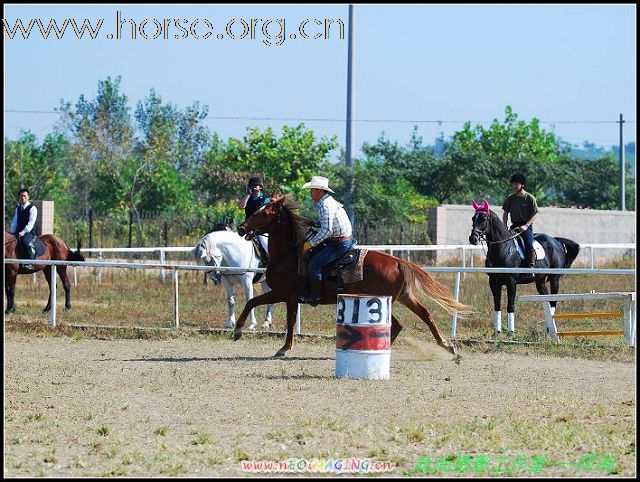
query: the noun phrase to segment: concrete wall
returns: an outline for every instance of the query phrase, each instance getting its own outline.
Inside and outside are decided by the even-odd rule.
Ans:
[[[581,244],[588,243],[636,243],[636,211],[608,211],[587,209],[551,208],[540,208],[540,213],[534,225],[534,233],[543,233],[556,237],[566,237]],[[470,234],[474,210],[471,205],[442,205],[434,208],[430,208],[428,213],[429,227],[429,235],[433,244],[469,244],[468,238]],[[623,254],[618,250],[597,250],[598,257],[614,257]],[[453,252],[438,253],[438,261],[457,254]],[[503,212],[500,206],[492,206],[491,209],[502,219]]]
[[[43,201],[33,200],[32,203],[38,210],[38,216],[36,222],[35,228],[38,235],[49,234],[53,234],[54,228],[54,201]]]

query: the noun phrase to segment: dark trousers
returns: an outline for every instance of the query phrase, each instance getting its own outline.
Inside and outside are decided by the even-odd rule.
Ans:
[[[35,259],[35,247],[32,254],[30,246],[33,242],[35,240],[35,236],[31,232],[27,232],[22,237],[18,239],[23,251],[26,255],[28,257]]]
[[[311,281],[322,281],[322,266],[326,265],[338,259],[348,251],[352,246],[354,242],[353,238],[339,242],[332,241],[330,240],[325,243],[325,247],[318,252],[309,260],[308,268],[308,276]]]

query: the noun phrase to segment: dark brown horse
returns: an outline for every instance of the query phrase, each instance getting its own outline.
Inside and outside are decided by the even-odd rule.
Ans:
[[[236,322],[233,340],[239,339],[246,319],[252,309],[259,305],[285,302],[287,307],[287,331],[285,344],[274,356],[281,357],[292,348],[294,327],[298,306],[298,288],[305,280],[298,275],[298,258],[312,222],[297,214],[298,206],[294,199],[289,196],[277,197],[242,223],[238,229],[239,234],[248,239],[267,232],[269,239],[269,260],[265,277],[272,291],[250,299]],[[451,353],[455,353],[455,347],[444,341],[428,310],[417,300],[416,295],[421,294],[433,300],[450,313],[457,312],[461,314],[470,313],[470,308],[454,300],[449,290],[416,265],[379,251],[369,250],[364,260],[363,281],[346,284],[341,292],[345,294],[361,294],[391,296],[393,301],[398,301],[422,319],[429,327],[437,343]],[[322,304],[337,304],[337,283],[324,282]],[[392,314],[391,344],[403,328],[397,318]]]
[[[18,274],[31,274],[38,271],[43,271],[50,289],[49,300],[43,311],[46,312],[50,310],[51,306],[51,271],[52,267],[49,265],[35,265],[33,270],[25,269],[23,264],[5,264],[5,291],[7,298],[7,307],[5,313],[7,314],[15,311],[15,306],[14,302],[16,279]],[[80,253],[80,242],[76,252],[71,251],[64,241],[58,237],[52,234],[48,234],[36,237],[43,243],[45,248],[44,253],[38,256],[36,260],[57,260],[84,261],[84,257]],[[17,240],[16,236],[5,229],[4,238],[4,253],[5,259],[16,259],[16,252]],[[57,265],[56,270],[63,285],[65,293],[65,309],[71,309],[70,294],[70,284],[67,277],[67,266]]]

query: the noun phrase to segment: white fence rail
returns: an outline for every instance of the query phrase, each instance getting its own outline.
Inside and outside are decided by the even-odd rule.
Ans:
[[[407,257],[410,262],[410,252],[439,251],[459,251],[462,268],[467,268],[467,253],[473,253],[470,257],[470,266],[474,267],[474,252],[479,250],[482,254],[486,251],[485,247],[478,245],[357,245],[361,248],[374,250],[387,251],[392,255],[396,252],[407,252]],[[173,252],[180,252],[185,253],[191,251],[194,247],[142,247],[140,248],[93,248],[83,249],[82,252],[87,253],[97,253],[97,259],[104,259],[104,253],[158,253],[160,263],[164,264],[166,260],[166,253]],[[590,269],[595,269],[596,250],[612,249],[621,250],[636,250],[636,244],[632,243],[618,243],[604,244],[586,243],[580,245],[583,256],[584,267],[590,266]],[[165,269],[161,269],[160,274],[162,280],[165,281],[166,277],[166,273]],[[100,279],[100,274],[98,271],[97,276],[98,282]]]
[[[173,270],[174,304],[174,328],[179,328],[178,270],[203,271],[212,271],[212,266],[177,265],[150,263],[128,263],[63,261],[51,260],[43,260],[5,259],[4,264],[25,264],[52,265],[51,276],[52,306],[51,311],[51,326],[56,327],[56,265],[63,265],[77,267],[99,267],[153,269],[169,269]],[[636,276],[636,269],[544,269],[538,268],[534,269],[510,268],[472,268],[450,267],[429,267],[423,266],[422,268],[431,272],[447,272],[456,273],[456,277],[454,293],[455,300],[458,301],[462,274],[467,273],[514,273],[555,274],[590,274],[628,276]],[[265,268],[216,267],[215,269],[224,272],[266,272]],[[457,327],[457,313],[453,313],[452,318],[452,338],[456,339]],[[300,309],[298,309],[298,317],[296,325],[296,333],[300,335]]]

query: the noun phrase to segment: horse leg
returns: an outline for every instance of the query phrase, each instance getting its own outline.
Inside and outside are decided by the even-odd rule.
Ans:
[[[242,276],[242,281],[244,288],[246,299],[248,302],[253,296],[253,286],[252,281],[255,273],[250,272],[246,273],[248,274]],[[248,331],[256,331],[257,327],[257,324],[255,316],[255,310],[251,310],[250,315],[250,323],[248,327]]]
[[[402,304],[408,308],[423,320],[427,325],[431,331],[438,345],[439,345],[449,352],[455,354],[455,347],[445,342],[441,336],[437,327],[431,318],[429,311],[410,295],[403,295],[397,299]]]
[[[229,280],[227,276],[222,276],[222,282],[227,295],[228,313],[228,319],[224,326],[225,329],[229,329],[235,327],[235,290],[232,282]]]
[[[233,340],[238,340],[242,335],[242,329],[247,318],[253,308],[266,304],[271,304],[284,301],[281,294],[275,293],[273,290],[248,300],[242,312],[238,318],[235,327],[233,335]]]
[[[390,340],[391,346],[400,332],[403,328],[398,319],[393,315],[391,315],[392,320],[391,333],[391,342]]]
[[[269,329],[272,323],[272,318],[273,304],[268,304],[267,307],[264,320],[262,326],[263,329]],[[262,293],[266,293],[270,291],[271,289],[266,283],[262,283]]]
[[[44,313],[49,312],[51,308],[52,297],[51,286],[51,269],[52,269],[50,265],[48,265],[43,269],[43,273],[48,284],[49,288],[49,297],[48,302],[44,309],[43,310]]]
[[[7,307],[5,313],[6,314],[15,312],[15,305],[14,301],[15,295],[15,288],[17,275],[17,271],[12,270],[7,266],[5,269],[5,291],[7,298]]]
[[[276,357],[284,357],[287,351],[291,349],[293,344],[293,333],[297,315],[297,310],[299,309],[297,296],[293,295],[286,303],[287,305],[287,331],[285,343],[283,347],[273,356]]]
[[[509,282],[507,284],[507,303],[508,325],[508,330],[509,334],[513,334],[515,331],[515,303],[517,280],[517,275],[516,275],[509,278]]]
[[[559,284],[561,276],[559,275],[551,275],[549,278],[550,287],[551,291],[551,294],[557,294],[559,291]],[[552,316],[555,312],[557,301],[551,301],[550,303]]]
[[[497,276],[489,276],[490,289],[492,293],[494,301],[494,329],[496,334],[502,333],[501,332],[502,327],[501,322],[501,302],[502,284]]]
[[[70,290],[70,283],[68,279],[67,272],[67,266],[60,265],[55,268],[62,283],[65,294],[65,309],[71,309]]]

